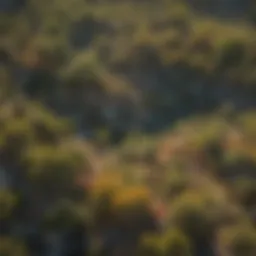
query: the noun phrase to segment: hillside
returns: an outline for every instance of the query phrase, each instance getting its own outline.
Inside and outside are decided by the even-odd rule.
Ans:
[[[172,129],[156,136],[133,135],[120,146],[113,148],[107,148],[102,152],[104,144],[94,145],[77,138],[66,121],[55,117],[40,105],[15,98],[16,103],[6,102],[1,104],[0,120],[1,126],[1,194],[0,198],[1,208],[1,253],[8,251],[12,256],[21,253],[24,242],[29,253],[20,255],[40,255],[43,251],[47,256],[51,247],[62,251],[57,255],[146,255],[156,249],[155,255],[171,255],[178,250],[181,255],[227,255],[218,253],[228,250],[235,255],[252,256],[256,250],[255,229],[255,181],[256,159],[255,112],[242,112],[230,120],[226,113],[193,117],[178,124]],[[73,248],[78,251],[71,254],[67,252]],[[240,255],[237,246],[244,248]],[[110,241],[112,232],[117,237]],[[19,237],[19,243],[15,242]]]
[[[255,84],[255,28],[250,22],[228,19],[221,21],[204,13],[200,16],[183,1],[109,1],[53,1],[50,5],[46,0],[41,2],[30,0],[17,11],[7,17],[2,15],[3,37],[2,54],[10,70],[14,85],[34,99],[40,99],[60,113],[74,118],[81,130],[91,132],[103,127],[111,132],[123,134],[132,129],[148,131],[161,130],[177,119],[204,111],[212,111],[228,101],[239,109],[254,106]],[[68,97],[72,93],[72,98]]]
[[[256,252],[256,60],[255,0],[249,0],[90,0],[1,0],[0,5],[0,61],[0,231],[0,256],[224,256],[255,256]]]

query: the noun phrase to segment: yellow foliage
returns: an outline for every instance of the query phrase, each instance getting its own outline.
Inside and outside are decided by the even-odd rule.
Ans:
[[[92,195],[94,199],[100,198],[106,196],[111,196],[111,198],[114,194],[119,192],[123,185],[123,180],[121,175],[115,172],[114,173],[110,172],[102,172],[104,173],[100,173],[96,178],[93,184],[92,191]]]
[[[148,189],[144,187],[129,187],[127,188],[123,188],[120,192],[115,195],[113,203],[114,207],[114,209],[123,209],[141,207],[149,206],[151,201],[150,197],[150,193]]]

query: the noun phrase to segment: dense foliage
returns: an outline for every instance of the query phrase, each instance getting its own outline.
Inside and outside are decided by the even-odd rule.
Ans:
[[[2,0],[0,4],[0,33],[1,37],[0,54],[0,171],[0,255],[23,256],[173,256],[256,256],[256,94],[255,1],[239,0],[235,1],[197,0],[42,0]]]

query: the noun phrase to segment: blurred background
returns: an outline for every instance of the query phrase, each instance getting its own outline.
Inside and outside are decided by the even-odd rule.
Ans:
[[[256,0],[0,0],[0,209],[0,256],[256,256]]]

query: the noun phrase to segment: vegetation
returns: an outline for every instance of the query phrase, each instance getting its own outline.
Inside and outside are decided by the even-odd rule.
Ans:
[[[198,256],[213,255],[252,256],[256,254],[256,203],[255,199],[256,169],[256,57],[255,44],[256,40],[254,6],[254,1],[237,1],[230,6],[216,5],[216,1],[168,0],[121,1],[101,0],[23,0],[5,0],[1,2],[0,32],[1,36],[0,55],[1,62],[0,73],[0,255],[35,256],[55,255],[68,256],[172,256]]]
[[[243,227],[233,227],[223,231],[221,235],[223,242],[226,246],[227,248],[232,254],[237,256],[242,255],[252,255],[255,253],[256,249],[255,245],[256,241],[255,231],[250,229],[251,228]]]

